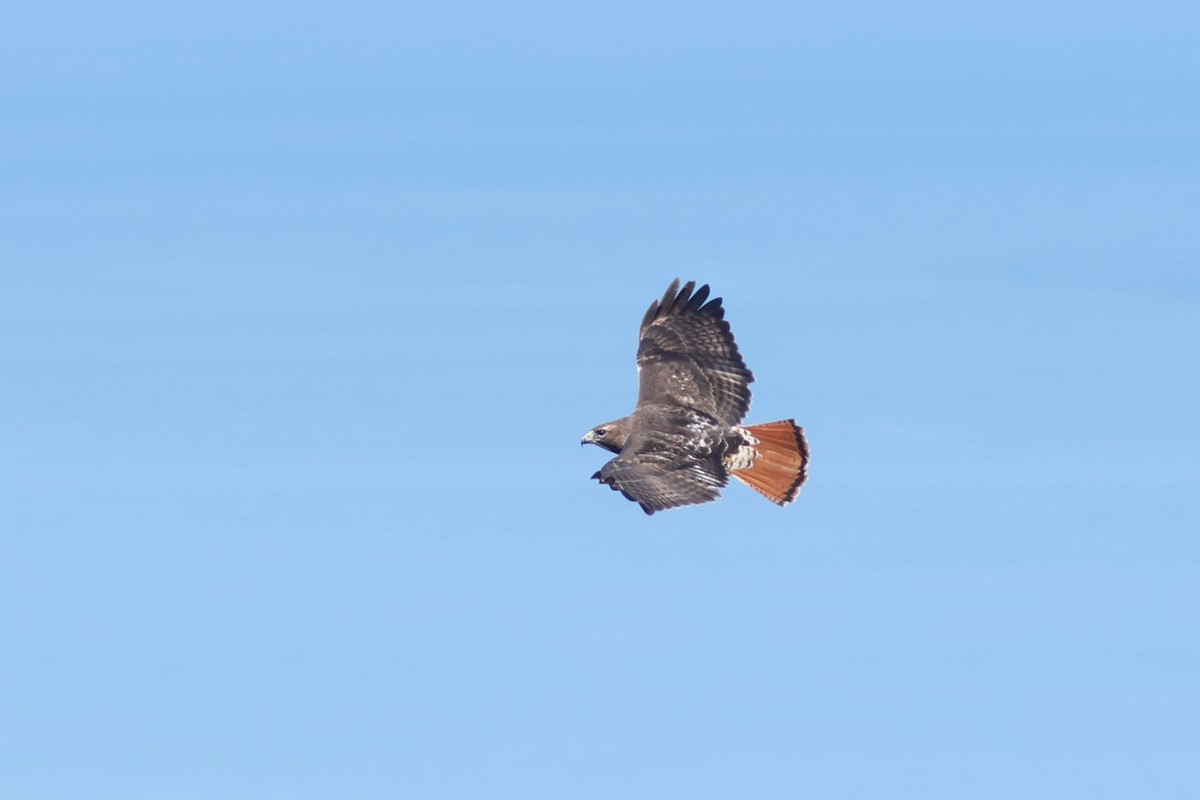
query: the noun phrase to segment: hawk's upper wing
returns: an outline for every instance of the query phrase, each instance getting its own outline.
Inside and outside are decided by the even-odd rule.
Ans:
[[[749,385],[754,376],[745,366],[726,321],[720,297],[708,301],[709,288],[706,284],[693,293],[695,282],[689,282],[680,290],[677,278],[668,288],[662,299],[651,304],[642,322],[637,359],[640,376],[638,404],[655,403],[697,410],[709,415],[723,425],[732,426],[741,421],[750,405]]]
[[[619,491],[628,499],[638,502],[647,514],[670,508],[712,501],[720,497],[720,489],[729,482],[719,456],[712,453],[704,454],[686,439],[686,431],[675,432],[640,431],[631,435],[619,456],[609,461],[593,477]]]

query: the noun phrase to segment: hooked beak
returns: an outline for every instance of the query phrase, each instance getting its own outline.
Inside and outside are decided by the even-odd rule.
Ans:
[[[594,431],[590,431],[582,437],[581,442],[581,446],[590,443],[594,442]]]

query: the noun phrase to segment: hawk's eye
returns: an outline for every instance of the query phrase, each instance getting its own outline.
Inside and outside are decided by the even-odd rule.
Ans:
[[[607,434],[607,429],[601,428],[595,430],[595,435],[598,437],[603,437]]]

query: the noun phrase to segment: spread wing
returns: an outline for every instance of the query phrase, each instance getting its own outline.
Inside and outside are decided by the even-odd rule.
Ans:
[[[593,477],[619,491],[628,499],[638,502],[647,514],[670,508],[712,501],[720,497],[720,489],[728,483],[728,476],[719,456],[711,452],[704,454],[688,436],[687,432],[640,431],[631,435],[620,455],[606,463]]]
[[[642,322],[637,359],[640,377],[638,404],[660,404],[700,411],[727,427],[739,423],[749,408],[751,394],[748,388],[754,377],[744,364],[724,315],[721,298],[708,299],[710,290],[706,284],[693,293],[695,282],[689,282],[680,289],[677,278],[668,288],[662,299],[651,304]]]

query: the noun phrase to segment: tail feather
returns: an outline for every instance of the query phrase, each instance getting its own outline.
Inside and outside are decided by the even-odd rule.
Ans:
[[[775,503],[782,506],[795,500],[807,478],[809,455],[808,445],[803,429],[789,419],[764,424],[741,427],[734,429],[743,436],[744,442],[737,453],[732,455],[730,462],[730,475],[749,486]]]

